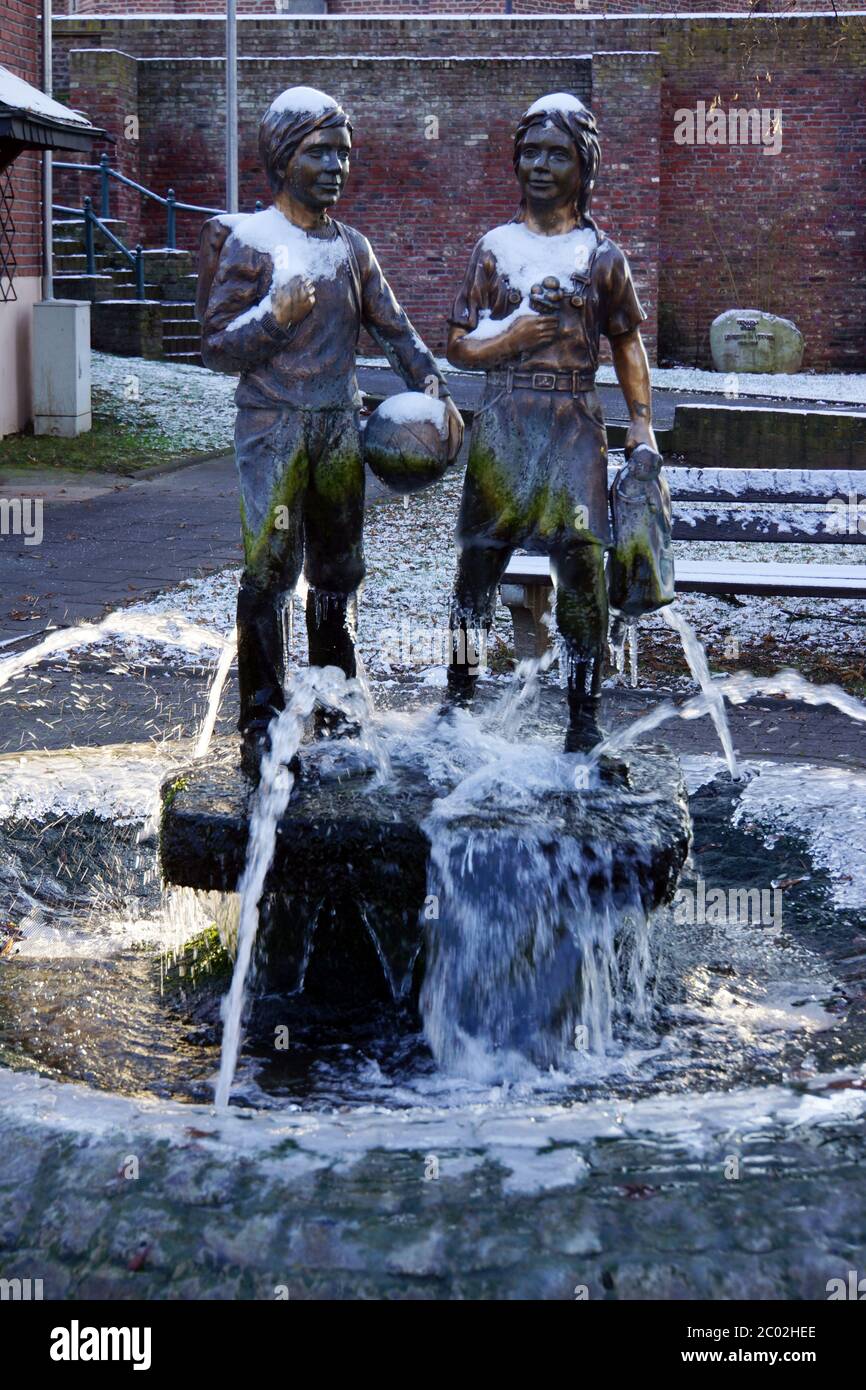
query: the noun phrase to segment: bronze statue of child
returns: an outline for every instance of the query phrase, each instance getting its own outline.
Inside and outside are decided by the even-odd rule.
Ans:
[[[397,301],[365,236],[328,216],[347,183],[353,128],[338,101],[312,88],[294,86],[275,99],[261,122],[258,147],[274,196],[274,205],[250,216],[227,215],[206,225],[202,246],[217,262],[209,283],[203,281],[203,361],[214,370],[239,374],[235,439],[240,485],[245,562],[237,608],[242,763],[254,777],[267,744],[267,728],[275,712],[283,708],[285,668],[284,609],[303,569],[308,586],[306,605],[310,665],[338,665],[348,677],[356,675],[354,632],[357,591],[365,572],[363,543],[364,469],[359,426],[360,395],[355,374],[357,339],[363,324],[411,388],[421,391],[434,377],[448,410],[449,452],[455,456],[462,438],[462,422],[434,360]]]
[[[566,751],[587,751],[604,737],[598,721],[608,610],[604,560],[611,541],[608,505],[606,428],[595,384],[601,334],[607,336],[630,416],[626,450],[645,444],[657,449],[652,428],[650,376],[639,326],[646,317],[638,301],[625,255],[598,227],[588,212],[601,157],[594,115],[572,94],[558,92],[541,98],[526,111],[515,132],[513,162],[523,198],[514,221],[486,233],[476,245],[452,312],[447,356],[454,366],[487,371],[485,393],[474,421],[458,526],[459,559],[451,610],[452,654],[448,675],[450,702],[466,703],[475,691],[481,651],[492,621],[496,588],[515,548],[549,555],[556,596],[556,622],[565,654],[569,711]]]

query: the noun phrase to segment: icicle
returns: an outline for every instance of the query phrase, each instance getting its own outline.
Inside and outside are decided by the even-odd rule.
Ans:
[[[630,684],[632,688],[637,688],[638,682],[638,624],[636,620],[629,624],[628,631],[629,653],[630,664],[629,668],[630,676]]]

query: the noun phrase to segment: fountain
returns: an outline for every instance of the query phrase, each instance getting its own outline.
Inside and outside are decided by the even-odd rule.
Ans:
[[[435,362],[385,291],[366,242],[327,216],[346,179],[351,128],[338,102],[308,89],[290,89],[270,106],[259,144],[275,191],[275,206],[247,218],[216,219],[205,236],[200,289],[205,364],[241,373],[237,436],[246,555],[237,622],[241,749],[208,744],[233,645],[224,648],[194,765],[165,783],[160,834],[161,868],[168,884],[236,898],[235,974],[223,1007],[224,1043],[216,1104],[228,1104],[250,981],[263,994],[369,1007],[386,997],[420,1006],[434,1057],[452,1067],[471,1049],[519,1055],[538,1065],[562,1064],[587,1013],[595,1047],[609,1040],[610,1028],[590,1002],[616,971],[630,929],[672,898],[691,835],[684,786],[676,760],[659,747],[614,760],[592,753],[604,737],[597,720],[607,619],[603,557],[609,537],[605,452],[593,382],[603,313],[618,320],[613,350],[633,425],[611,502],[617,530],[611,566],[613,600],[630,622],[673,599],[669,500],[651,427],[649,373],[638,329],[642,316],[624,258],[588,216],[598,145],[594,118],[579,101],[556,94],[531,106],[516,134],[515,163],[523,195],[521,221],[483,239],[489,285],[481,303],[476,252],[452,317],[451,361],[488,368],[489,401],[476,415],[464,488],[446,706],[391,757],[376,729],[354,647],[364,463],[403,496],[439,480],[460,446],[462,423]],[[566,753],[544,772],[518,767],[507,744],[466,774],[476,727],[463,713],[476,685],[496,579],[515,545],[543,542],[555,564],[560,665],[570,689]],[[350,373],[359,320],[384,342],[411,390],[383,402],[359,435]],[[304,557],[310,671],[286,672],[283,614]],[[534,189],[534,149],[571,153],[551,196]],[[531,706],[539,664],[523,672],[500,717],[507,725]],[[555,525],[537,520],[554,475],[563,497]],[[493,449],[503,492],[491,503],[486,477]],[[269,296],[257,303],[251,267],[270,274]],[[529,445],[539,455],[527,493],[523,452]],[[595,318],[585,306],[590,284],[605,301]],[[512,414],[518,400],[532,428],[518,432]],[[562,384],[568,409],[547,418]],[[299,467],[314,447],[321,457],[307,475]],[[305,722],[312,718],[319,740],[304,744]],[[505,391],[494,390],[505,364],[510,374]],[[709,676],[690,654],[712,702]],[[636,960],[647,957],[644,940],[631,946]],[[339,460],[340,486],[326,478]]]

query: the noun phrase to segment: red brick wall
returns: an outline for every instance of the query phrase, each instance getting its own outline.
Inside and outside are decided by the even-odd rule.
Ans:
[[[596,221],[623,247],[630,261],[638,293],[648,318],[641,331],[652,361],[656,359],[658,330],[660,233],[659,164],[660,159],[659,112],[661,68],[658,53],[594,53],[592,60],[592,108],[599,124],[602,153],[601,170],[592,209]]]
[[[680,360],[709,362],[708,328],[713,317],[727,307],[758,307],[794,319],[806,336],[805,367],[866,367],[866,68],[866,28],[862,17],[821,24],[800,19],[766,23],[750,31],[737,25],[698,21],[666,35],[662,115],[661,256],[662,350]],[[708,105],[718,96],[722,106],[782,109],[782,149],[766,157],[759,146],[720,147],[675,145],[673,138],[674,113],[703,99]]]
[[[72,163],[97,164],[103,152],[108,152],[112,168],[141,184],[139,154],[142,144],[148,142],[148,124],[142,137],[138,85],[141,65],[136,58],[117,50],[81,49],[71,55],[72,80],[69,84],[70,103],[73,108],[87,112],[90,119],[114,137],[114,142],[95,142],[92,151],[79,157],[66,156]],[[141,196],[115,179],[110,183],[109,215],[126,221],[127,244],[135,244],[143,233]],[[83,196],[92,196],[94,211],[101,213],[101,183],[98,175],[57,171],[55,178],[56,201],[81,208]]]
[[[758,8],[761,13],[808,13],[833,8],[816,0],[760,0],[757,7],[754,0],[658,0],[512,0],[511,12],[516,15],[573,14],[619,15],[664,13],[669,14],[736,12],[747,14]],[[455,15],[506,14],[506,0],[237,0],[240,14],[311,13],[345,14],[370,17],[376,15]],[[221,11],[217,0],[64,0],[58,0],[55,13],[128,15],[143,14],[216,14]],[[835,0],[836,11],[855,11],[862,8],[862,0]]]
[[[483,65],[451,59],[270,59],[241,61],[240,206],[251,208],[257,199],[271,200],[255,144],[260,116],[275,92],[295,82],[337,91],[355,123],[352,173],[338,215],[368,235],[396,292],[422,336],[436,352],[444,352],[447,314],[475,240],[487,229],[512,217],[519,199],[510,161],[514,121],[537,95],[539,80],[546,89],[570,88],[590,98],[589,62],[585,59],[494,59]],[[143,182],[162,190],[184,159],[188,173],[183,183],[183,200],[220,206],[222,198],[222,124],[224,68],[220,61],[142,62],[139,93],[155,134],[141,167]],[[197,235],[197,219],[182,221],[190,245]],[[162,235],[161,219],[152,232]]]
[[[33,152],[24,152],[11,165],[11,180],[14,196],[13,217],[15,228],[14,246],[17,263],[17,276],[41,275],[41,157]],[[0,0],[0,62],[18,76],[38,87],[42,86],[40,0]]]
[[[489,17],[466,19],[248,18],[238,26],[241,55],[457,55],[594,53],[597,78],[593,99],[602,121],[603,167],[596,209],[638,265],[652,261],[652,217],[658,216],[659,357],[707,364],[709,323],[722,308],[759,306],[793,317],[805,333],[807,367],[866,367],[866,244],[863,237],[866,157],[866,16],[673,18],[637,14],[627,18]],[[224,31],[221,19],[57,20],[58,75],[63,72],[63,48],[104,46],[144,55],[222,55]],[[724,105],[782,106],[784,144],[778,156],[766,157],[758,147],[685,147],[673,142],[674,112],[718,97]],[[205,150],[216,150],[215,135],[193,131],[176,149],[173,168],[155,172],[174,178],[181,197],[208,186],[207,203],[221,187],[221,152],[199,169]],[[627,81],[618,98],[615,52],[660,53],[659,119],[654,119],[647,92],[642,113],[627,100]],[[477,197],[455,160],[446,197],[436,198],[439,219],[447,218],[454,204]],[[187,87],[176,67],[165,72],[169,97],[181,96]],[[158,161],[157,132],[142,129],[142,153]],[[423,296],[430,287],[406,250],[416,283],[406,294]],[[638,204],[648,208],[640,238],[628,220]],[[340,70],[339,93],[346,93],[353,59],[349,56]],[[527,90],[537,95],[544,85],[528,64]],[[369,89],[361,93],[359,112],[378,109]],[[218,127],[222,114],[217,106],[200,120]],[[326,85],[322,73],[309,68],[313,85]],[[375,214],[385,208],[380,190]],[[388,266],[398,284],[403,272]],[[251,130],[259,114],[248,111]],[[492,94],[488,110],[499,114]],[[91,104],[91,119],[102,114]]]

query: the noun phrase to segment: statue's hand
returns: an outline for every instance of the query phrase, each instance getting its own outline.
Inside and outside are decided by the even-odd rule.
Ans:
[[[446,398],[445,402],[448,431],[448,457],[450,463],[456,458],[462,445],[465,427],[463,419],[452,398]]]
[[[660,452],[658,448],[652,425],[648,420],[640,419],[631,421],[627,434],[624,450],[627,458],[640,445],[647,445],[656,453]]]
[[[560,332],[559,314],[552,312],[542,314],[521,314],[508,328],[500,341],[503,347],[507,349],[507,356],[514,356],[546,346],[553,342]]]
[[[286,327],[299,322],[311,311],[316,301],[315,286],[309,278],[298,274],[272,291],[272,313],[280,327]]]

